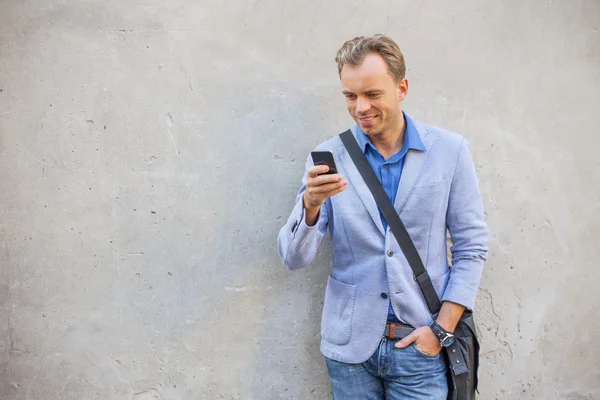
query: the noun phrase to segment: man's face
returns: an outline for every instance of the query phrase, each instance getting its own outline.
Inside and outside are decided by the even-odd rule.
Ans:
[[[401,103],[404,99],[408,90],[408,82],[406,77],[396,84],[392,76],[388,73],[387,66],[383,58],[377,54],[368,54],[360,65],[356,66],[344,65],[341,72],[342,91],[345,96],[348,110],[353,119],[358,123],[362,131],[368,135],[382,135],[388,132],[398,129],[402,126],[402,112]]]

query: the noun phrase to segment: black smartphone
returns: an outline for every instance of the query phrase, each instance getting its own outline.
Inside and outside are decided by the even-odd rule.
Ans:
[[[315,166],[322,165],[329,165],[329,171],[325,174],[338,174],[332,151],[312,151],[311,154],[313,162]]]

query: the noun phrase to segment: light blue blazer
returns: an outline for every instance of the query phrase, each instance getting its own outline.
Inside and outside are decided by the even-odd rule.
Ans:
[[[278,252],[285,266],[292,270],[304,267],[312,262],[322,239],[329,229],[332,240],[331,269],[326,290],[321,323],[321,350],[324,356],[344,363],[361,363],[368,359],[376,349],[383,335],[390,301],[396,315],[411,326],[420,327],[430,323],[432,318],[410,267],[391,231],[384,231],[380,215],[375,201],[338,136],[318,145],[317,150],[332,150],[340,174],[348,180],[348,186],[344,191],[330,198],[323,204],[316,225],[308,227],[305,222],[302,198],[306,187],[306,172],[292,213],[278,234]],[[474,165],[469,150],[468,142],[461,136],[411,119],[427,149],[423,152],[410,150],[406,157],[395,203],[395,207],[407,229],[442,301],[451,301],[473,309],[476,295],[487,253],[488,230],[485,222],[481,195]],[[446,237],[447,229],[451,237],[452,268],[448,263]],[[309,156],[306,166],[307,170],[313,164]],[[356,137],[356,126],[351,129]]]

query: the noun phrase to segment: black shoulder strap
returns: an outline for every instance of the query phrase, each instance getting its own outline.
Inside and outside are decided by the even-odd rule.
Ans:
[[[437,314],[441,307],[441,303],[415,246],[399,216],[384,190],[380,182],[358,144],[351,131],[349,130],[339,135],[342,141],[354,163],[375,199],[378,206],[393,233],[413,271],[414,276],[420,287],[429,309],[432,314]]]

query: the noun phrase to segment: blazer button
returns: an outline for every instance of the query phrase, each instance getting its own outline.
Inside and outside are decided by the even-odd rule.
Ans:
[[[394,252],[390,250],[390,251],[387,252],[388,257],[392,257],[394,254]]]
[[[387,299],[388,297],[387,293],[383,292],[382,294],[381,292],[381,298],[383,299]]]

